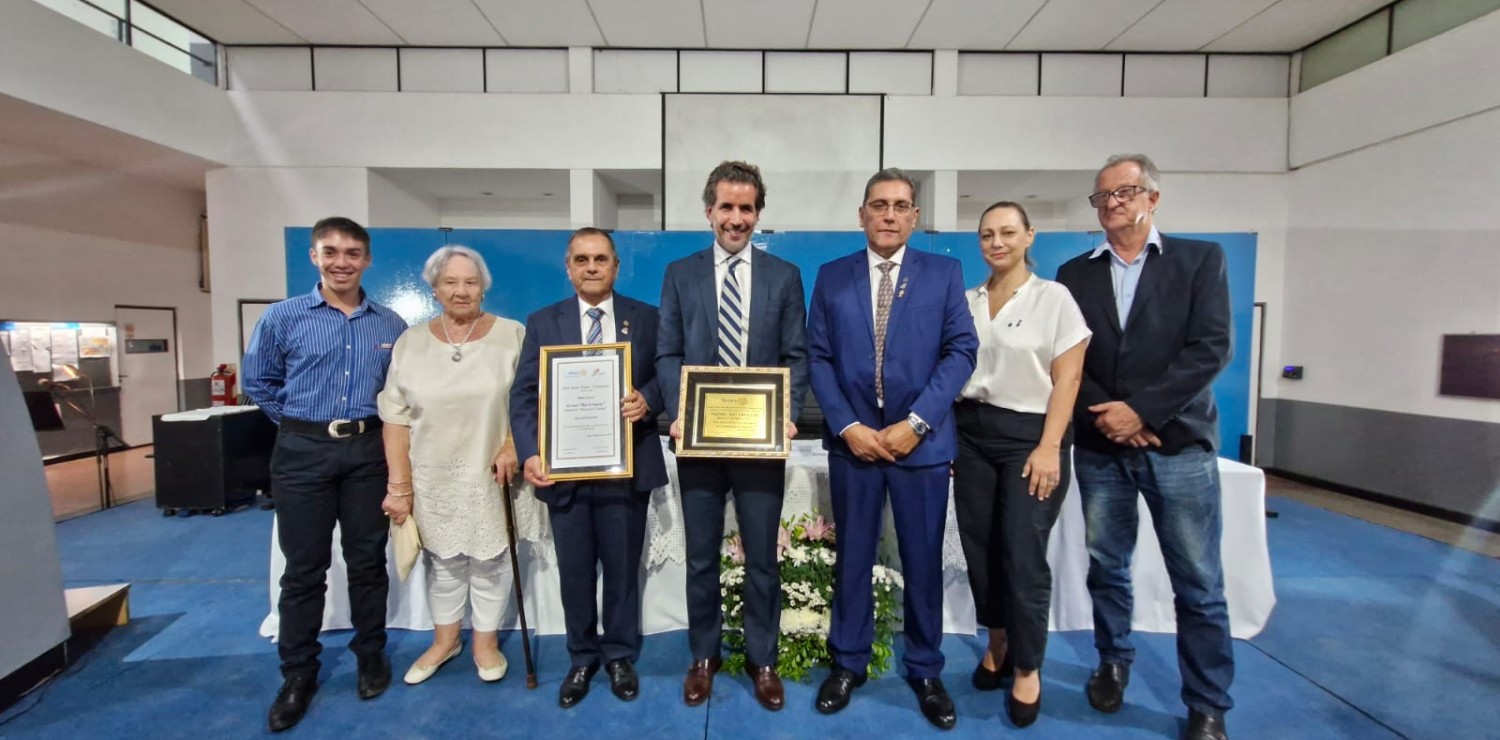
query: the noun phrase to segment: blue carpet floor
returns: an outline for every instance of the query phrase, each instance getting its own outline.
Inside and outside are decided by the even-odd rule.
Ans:
[[[1290,501],[1277,500],[1281,518],[1268,522],[1279,603],[1266,631],[1250,642],[1236,641],[1235,709],[1227,719],[1235,738],[1500,738],[1500,561]],[[343,632],[325,634],[323,685],[306,720],[285,736],[309,738],[735,738],[888,738],[892,737],[1175,738],[1183,715],[1173,636],[1141,633],[1125,710],[1107,717],[1089,708],[1081,690],[1096,660],[1089,633],[1053,633],[1044,670],[1044,715],[1034,727],[1018,732],[1003,719],[1003,694],[980,694],[967,681],[981,644],[974,636],[948,636],[946,681],[961,715],[956,730],[944,734],[926,725],[900,678],[880,679],[857,691],[849,710],[828,718],[812,710],[817,683],[788,684],[788,707],[778,714],[759,709],[746,678],[721,676],[710,703],[690,709],[680,702],[681,674],[689,659],[684,632],[647,637],[641,665],[642,693],[632,704],[616,701],[600,675],[590,696],[574,711],[557,710],[554,696],[568,664],[561,636],[537,640],[540,688],[525,689],[518,634],[502,637],[513,673],[497,685],[481,685],[464,656],[418,688],[398,684],[377,700],[361,703],[354,695],[354,663]],[[220,517],[162,518],[148,501],[60,523],[57,531],[68,586],[130,581],[132,622],[113,631],[61,676],[0,714],[0,738],[233,738],[265,736],[264,713],[279,684],[274,646],[256,635],[266,611],[270,514],[251,509]],[[427,647],[429,633],[392,631],[391,649],[398,674]]]

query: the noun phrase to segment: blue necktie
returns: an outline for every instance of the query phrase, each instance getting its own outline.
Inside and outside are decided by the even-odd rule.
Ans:
[[[729,260],[720,293],[719,308],[719,324],[717,348],[717,358],[719,366],[745,366],[745,338],[744,305],[735,268],[743,261],[738,257],[734,257]]]
[[[587,344],[601,344],[603,332],[601,320],[604,315],[604,311],[596,306],[586,311],[586,316],[592,320],[585,342]],[[586,354],[597,354],[597,351],[590,351]]]

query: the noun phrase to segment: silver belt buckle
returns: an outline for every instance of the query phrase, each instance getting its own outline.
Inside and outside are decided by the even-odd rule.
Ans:
[[[356,422],[346,419],[338,419],[330,422],[327,428],[328,433],[331,438],[339,439],[354,436],[352,434],[363,433],[364,429],[363,421]],[[357,431],[352,433],[339,433],[338,426],[345,424],[353,424],[357,422]]]

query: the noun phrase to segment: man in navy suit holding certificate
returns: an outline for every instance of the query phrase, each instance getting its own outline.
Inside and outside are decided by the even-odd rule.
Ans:
[[[566,255],[566,270],[577,294],[529,315],[511,397],[512,431],[526,480],[536,486],[536,496],[548,505],[555,540],[569,654],[572,666],[559,691],[559,706],[570,709],[587,695],[592,677],[603,663],[614,694],[625,702],[637,698],[640,683],[633,667],[641,648],[641,598],[640,569],[650,492],[668,482],[655,419],[662,406],[653,360],[658,320],[656,308],[613,291],[620,264],[612,238],[603,230],[585,227],[573,233]],[[547,479],[538,448],[540,346],[607,343],[630,342],[632,391],[620,401],[619,412],[630,424],[633,441],[633,477],[629,479],[558,482]],[[601,637],[596,591],[601,574],[603,582],[603,628]]]
[[[678,409],[681,366],[789,367],[792,418],[786,421],[788,439],[795,437],[795,421],[807,390],[807,371],[804,294],[798,268],[750,244],[767,193],[758,168],[745,162],[726,161],[713,170],[702,193],[706,216],[714,232],[714,245],[668,265],[663,284],[657,368],[673,437],[681,437],[683,423]],[[743,608],[746,657],[758,703],[774,712],[784,705],[784,689],[776,671],[781,591],[776,549],[784,490],[785,462],[778,460],[733,460],[696,458],[677,460],[687,548],[687,597],[690,647],[693,660],[685,677],[683,699],[690,707],[703,703],[712,693],[713,677],[720,663],[722,621],[719,565],[726,497],[733,491],[737,521],[746,559],[746,584]]]
[[[829,452],[831,496],[838,533],[834,603],[828,644],[836,665],[818,692],[817,710],[828,715],[847,707],[853,689],[865,683],[874,634],[872,574],[888,491],[894,516],[905,582],[904,636],[907,677],[925,717],[938,728],[950,729],[956,724],[956,710],[942,683],[942,548],[949,488],[949,465],[958,452],[952,405],[974,368],[978,341],[965,296],[958,260],[906,247],[917,220],[916,185],[902,170],[889,168],[870,177],[859,213],[868,248],[821,266],[810,305],[808,335],[812,387],[825,416],[824,446]]]

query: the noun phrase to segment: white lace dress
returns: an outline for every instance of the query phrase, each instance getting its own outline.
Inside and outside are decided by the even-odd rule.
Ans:
[[[414,512],[423,547],[435,556],[447,559],[462,555],[480,559],[494,559],[506,550],[505,522],[500,488],[490,471],[491,462],[509,432],[508,403],[525,329],[513,320],[498,318],[486,336],[463,345],[463,361],[453,362],[454,349],[435,337],[425,323],[409,328],[395,344],[385,387],[379,398],[380,417],[386,422],[410,427]],[[543,537],[542,506],[527,488],[513,497],[519,538],[535,542]]]

